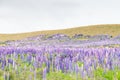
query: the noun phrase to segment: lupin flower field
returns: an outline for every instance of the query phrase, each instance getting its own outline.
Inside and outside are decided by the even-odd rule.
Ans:
[[[40,35],[32,37],[29,37],[21,40],[17,40],[1,42],[0,51],[0,80],[120,80],[120,36],[113,37],[110,35],[97,35],[93,36],[81,34],[75,34],[75,35],[71,37],[67,35],[58,33],[60,34],[48,35]]]

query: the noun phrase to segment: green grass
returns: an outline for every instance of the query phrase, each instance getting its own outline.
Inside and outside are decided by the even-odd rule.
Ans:
[[[76,76],[74,75],[67,74],[60,72],[52,72],[48,74],[47,75],[47,80],[76,80]],[[80,78],[78,79],[80,80]]]
[[[96,80],[100,79],[111,80],[120,80],[120,69],[108,70],[106,71],[101,68],[98,69],[94,71],[96,72],[94,72],[95,78]]]
[[[120,80],[120,70],[116,69],[117,70],[111,70],[105,71],[101,68],[100,68],[96,70],[95,69],[94,74],[95,76],[91,78],[89,78],[83,79],[86,80],[93,80],[91,79],[98,80]],[[83,80],[82,78],[81,79],[79,75],[76,79],[76,75],[75,74],[63,73],[59,71],[60,72],[52,72],[48,73],[46,77],[47,79],[48,80]],[[6,75],[9,73],[10,77],[9,75],[9,80],[29,80],[30,77],[31,79],[34,80],[34,74],[32,72],[28,71],[24,71],[22,72],[18,75],[13,71],[9,71],[11,72],[7,72],[6,71]],[[36,71],[36,80],[42,80],[42,77],[39,71]],[[4,76],[3,75],[5,72],[4,73],[1,69],[0,71],[0,80],[4,80]]]

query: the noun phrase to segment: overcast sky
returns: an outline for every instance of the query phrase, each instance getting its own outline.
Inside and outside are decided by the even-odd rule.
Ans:
[[[120,22],[120,0],[0,0],[0,33],[16,33],[27,32],[44,30],[55,29],[62,29],[66,28],[82,26],[86,25],[103,24],[119,24]]]

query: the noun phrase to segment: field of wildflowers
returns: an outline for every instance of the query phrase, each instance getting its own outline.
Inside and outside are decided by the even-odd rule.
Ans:
[[[31,37],[21,40],[11,41],[7,41],[2,44],[6,44],[4,46],[0,46],[0,80],[120,80],[120,43],[119,36],[113,38],[108,35],[96,35],[97,37],[94,36],[94,38],[89,36],[89,39],[88,36],[85,40],[82,38],[85,38],[84,35],[75,35],[75,37],[70,37],[66,35],[62,34],[56,34],[51,36],[45,35],[41,35],[33,37]]]

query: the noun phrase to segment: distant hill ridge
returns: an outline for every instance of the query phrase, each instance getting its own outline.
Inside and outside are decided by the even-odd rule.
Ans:
[[[0,34],[0,41],[14,40],[18,40],[28,37],[30,37],[42,34],[48,34],[49,35],[61,33],[64,34],[71,36],[72,36],[76,34],[94,35],[103,34],[108,34],[114,36],[120,35],[120,24],[106,24],[102,25],[96,25],[84,26],[73,28],[66,29],[54,30],[39,31],[25,33],[13,34]]]

